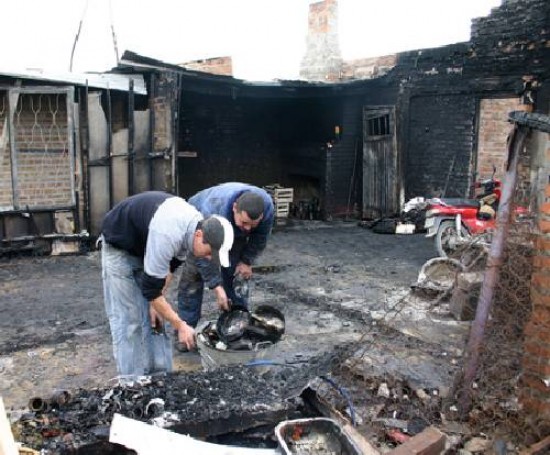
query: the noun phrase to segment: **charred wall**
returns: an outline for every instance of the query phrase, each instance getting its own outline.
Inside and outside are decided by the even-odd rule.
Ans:
[[[410,153],[406,156],[405,168],[406,199],[417,196],[432,197],[436,196],[455,197],[465,197],[469,191],[468,184],[472,170],[472,155],[474,144],[475,113],[476,103],[472,96],[458,94],[442,96],[416,96],[410,100],[410,120],[408,124],[408,141]]]
[[[478,76],[508,76],[514,74],[525,75],[529,74],[538,75],[544,74],[548,77],[549,68],[548,59],[550,55],[550,49],[548,45],[550,37],[550,3],[546,0],[504,0],[499,8],[493,8],[489,16],[475,19],[472,23],[470,44],[471,46],[467,64],[465,66],[465,75]]]
[[[487,110],[500,103],[483,103],[483,100],[518,100],[518,105],[523,103],[545,112],[545,100],[536,91],[550,77],[550,27],[550,4],[543,0],[507,0],[499,7],[493,9],[490,15],[473,21],[471,42],[399,54],[397,65],[388,76],[400,89],[398,108],[402,125],[400,148],[405,161],[404,174],[406,197],[444,195],[451,197],[468,196],[473,173],[487,167],[490,163],[476,161],[477,155],[484,156],[477,139],[482,106],[486,115],[491,115]],[[501,129],[506,127],[506,113],[495,111],[492,115],[499,120]],[[500,130],[493,133],[503,136]]]
[[[185,198],[204,188],[225,181],[246,181],[260,186],[280,180],[282,171],[277,144],[272,140],[278,129],[274,121],[274,115],[267,109],[263,109],[260,104],[223,96],[212,96],[183,92],[180,116],[178,173],[179,179],[179,193]]]
[[[184,197],[204,187],[228,180],[244,180],[260,186],[274,182],[294,187],[300,197],[320,196],[326,216],[348,213],[361,204],[362,112],[364,108],[382,106],[396,109],[396,145],[399,159],[400,193],[404,198],[442,194],[449,196],[467,196],[473,173],[486,164],[477,159],[486,155],[478,153],[479,117],[482,109],[490,110],[499,103],[486,103],[487,99],[520,100],[534,95],[535,110],[546,101],[536,98],[537,89],[548,80],[550,55],[549,36],[549,3],[543,0],[507,0],[487,17],[473,21],[471,42],[396,54],[393,68],[379,78],[335,84],[288,82],[268,84],[249,84],[232,78],[195,73],[179,69],[179,102],[176,140],[178,191]],[[493,113],[500,118],[500,136],[508,125],[502,110]]]
[[[334,140],[334,127],[341,120],[342,102],[335,98],[299,96],[295,97],[251,96],[242,96],[235,94],[207,94],[184,90],[181,98],[178,145],[178,167],[179,193],[186,198],[199,190],[226,181],[244,181],[260,186],[275,183],[295,188],[296,199],[309,199],[315,197],[324,197],[328,144]]]

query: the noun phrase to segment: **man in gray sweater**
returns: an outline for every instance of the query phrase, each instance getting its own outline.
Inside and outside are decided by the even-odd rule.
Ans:
[[[172,357],[171,344],[165,322],[169,323],[177,333],[178,341],[190,349],[194,347],[194,329],[179,317],[165,298],[164,292],[167,288],[172,274],[186,256],[208,259],[223,266],[229,266],[228,254],[233,244],[233,229],[228,220],[220,216],[211,216],[205,219],[198,210],[181,198],[162,192],[151,191],[138,194],[121,201],[106,214],[102,227],[102,272],[105,306],[111,329],[114,355],[119,375],[134,376],[172,370]]]

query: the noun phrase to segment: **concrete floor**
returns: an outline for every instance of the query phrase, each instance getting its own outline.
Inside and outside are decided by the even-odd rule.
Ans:
[[[348,362],[355,374],[365,378],[378,378],[380,383],[390,378],[407,382],[412,389],[434,390],[443,395],[450,388],[464,341],[467,324],[454,321],[444,312],[431,311],[427,302],[409,293],[409,286],[415,282],[421,265],[434,254],[433,242],[422,235],[388,235],[376,234],[353,223],[329,222],[296,222],[274,230],[266,250],[258,262],[251,292],[251,305],[269,304],[278,307],[286,316],[286,333],[273,356],[278,361],[302,360],[339,342],[358,341],[356,354]],[[86,255],[38,258],[24,257],[0,261],[0,306],[3,316],[0,320],[0,393],[7,407],[15,409],[24,407],[32,396],[50,395],[54,390],[104,386],[115,377],[108,326],[103,308],[99,256],[96,251]],[[175,370],[182,371],[201,369],[199,355],[176,353],[174,357]],[[207,292],[203,320],[216,319],[218,314],[212,296]],[[175,287],[168,294],[175,302]]]

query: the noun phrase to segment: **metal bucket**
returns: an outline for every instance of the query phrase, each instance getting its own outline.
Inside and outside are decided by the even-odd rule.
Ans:
[[[298,454],[303,455],[331,454],[346,455],[361,455],[362,452],[336,421],[328,418],[309,418],[285,421],[278,424],[275,429],[276,437],[280,448],[283,454],[288,455]]]
[[[204,341],[201,328],[199,327],[197,339],[197,347],[200,355],[203,368],[207,371],[211,371],[222,366],[233,365],[243,365],[256,360],[269,358],[274,352],[275,344],[268,342],[256,343],[254,350],[244,350],[218,349],[209,345]],[[262,373],[268,371],[269,367],[264,366],[260,367],[254,367],[255,371]],[[201,327],[206,327],[208,323]]]

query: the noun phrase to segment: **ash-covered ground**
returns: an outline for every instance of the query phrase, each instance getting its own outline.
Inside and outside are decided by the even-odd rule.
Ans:
[[[286,318],[286,333],[271,358],[277,363],[303,361],[332,349],[336,344],[357,342],[354,356],[346,361],[347,380],[353,379],[357,382],[345,384],[354,394],[356,420],[363,421],[392,416],[379,403],[386,386],[394,401],[398,389],[408,397],[421,389],[429,396],[445,397],[449,392],[463,347],[467,324],[454,321],[445,314],[437,314],[420,298],[409,293],[410,285],[416,281],[420,267],[434,255],[433,241],[421,235],[384,235],[374,233],[353,223],[300,222],[276,228],[263,255],[256,266],[251,295],[251,306],[267,304],[280,308]],[[0,260],[0,393],[8,410],[15,411],[24,408],[33,396],[50,396],[55,390],[65,390],[103,388],[112,383],[115,376],[108,325],[103,306],[99,252],[92,251],[88,254],[56,257],[18,257]],[[201,371],[200,357],[195,353],[181,354],[176,352],[174,356],[176,372]],[[203,320],[214,320],[219,316],[212,296],[208,294],[203,311]],[[175,279],[169,296],[175,304]]]

